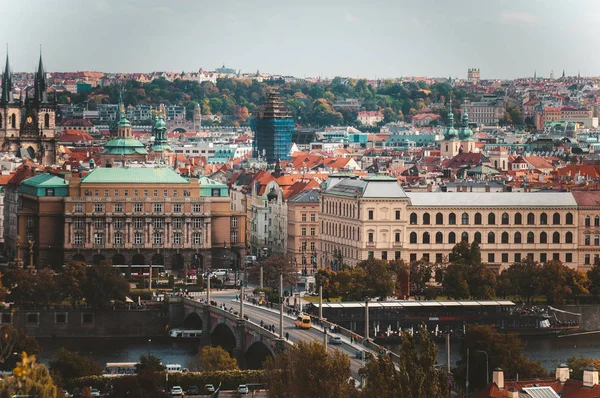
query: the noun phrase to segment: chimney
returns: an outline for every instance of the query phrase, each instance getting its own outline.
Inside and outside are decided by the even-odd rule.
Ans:
[[[519,398],[519,391],[517,389],[513,388],[512,388],[508,391],[507,398]]]
[[[500,390],[504,390],[504,377],[503,370],[498,367],[494,369],[492,376],[492,380],[497,386]]]
[[[584,369],[583,376],[583,385],[584,387],[588,387],[590,388],[597,384],[598,384],[598,371],[596,368],[592,367],[588,367]]]
[[[562,363],[556,368],[555,375],[555,379],[562,383],[566,382],[569,378],[570,374],[569,369],[567,365],[563,363]]]

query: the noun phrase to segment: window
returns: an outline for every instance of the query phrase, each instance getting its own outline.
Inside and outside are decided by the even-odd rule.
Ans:
[[[368,218],[369,220],[373,220],[374,218],[374,211],[372,210],[368,210]],[[416,224],[416,221],[415,222]]]
[[[514,256],[514,262],[521,262],[521,254],[519,253],[515,253]]]
[[[94,322],[94,314],[92,313],[83,313],[82,316],[82,324],[93,324]]]
[[[113,222],[113,227],[117,229],[122,229],[124,225],[124,219],[122,218],[114,218],[112,224]]]
[[[533,232],[528,232],[527,237],[527,242],[528,244],[532,244],[535,243],[535,239],[534,236],[535,236]]]
[[[494,244],[495,244],[495,233],[493,232],[489,232],[488,234],[487,243]]]
[[[412,225],[416,225],[417,223],[417,214],[415,213],[411,213],[410,216],[410,224]]]
[[[481,213],[476,213],[474,219],[474,224],[477,225],[481,225],[482,223],[482,217]]]
[[[417,257],[416,253],[411,253],[410,256],[410,260],[411,264],[412,262],[416,262],[417,261]]]
[[[306,236],[306,227],[302,227],[301,230],[301,234],[302,236]]]
[[[114,206],[114,212],[119,212],[117,213],[123,212],[123,204],[121,203],[115,203]]]
[[[158,197],[158,191],[156,188],[153,193],[154,198],[155,197]]]
[[[85,219],[83,218],[74,218],[73,225],[75,229],[84,229],[85,227]]]
[[[573,223],[573,214],[571,213],[567,213],[566,216],[566,224],[568,225],[572,225]]]
[[[163,195],[164,197],[168,197],[168,190],[164,189],[166,190],[163,190]]]
[[[315,227],[311,227],[310,230],[310,234],[311,236],[315,236],[316,235],[316,231]]]
[[[503,263],[507,263],[509,260],[509,254],[507,253],[502,253],[501,256],[501,260]]]
[[[600,216],[595,216],[594,222],[594,226],[598,227],[599,225],[600,227]]]
[[[553,235],[552,242],[555,243],[560,243],[560,233],[558,232],[554,232]]]
[[[508,225],[509,223],[509,217],[508,213],[503,213],[501,217],[501,224],[504,225]]]
[[[50,196],[48,197],[54,196],[54,188],[46,188],[45,193],[46,191],[46,196]]]
[[[490,263],[494,263],[495,261],[495,257],[494,253],[488,253],[488,262]]]
[[[401,214],[400,210],[396,210],[395,213],[395,218],[396,220],[400,220]]]
[[[585,254],[584,259],[584,264],[589,265],[590,263],[590,254]]]
[[[436,216],[436,225],[443,225],[443,214],[441,213],[437,213]]]
[[[202,218],[192,218],[192,227],[195,229],[202,228],[203,224],[203,222]]]
[[[81,203],[78,203],[74,204],[74,212],[83,212],[83,204]]]
[[[26,323],[29,324],[38,324],[39,322],[39,313],[27,313],[26,316]]]
[[[547,260],[547,254],[545,253],[540,253],[540,261],[541,263],[545,263]]]
[[[591,226],[591,218],[590,216],[586,216],[585,219],[585,226],[587,227]]]
[[[316,220],[316,214],[312,213],[311,215],[310,213],[310,220],[311,222],[315,222]]]
[[[443,236],[442,232],[438,232],[436,233],[435,242],[437,244],[442,244],[443,242]],[[398,234],[399,236],[399,233]]]
[[[315,242],[310,242],[310,250],[314,252],[315,250]]]
[[[501,242],[502,244],[506,244],[509,243],[509,236],[507,232],[503,232],[501,236]]]
[[[103,213],[104,211],[104,204],[95,204],[94,207],[94,212],[99,213]]]
[[[119,196],[119,190],[115,189],[114,191],[114,195],[115,197]]]
[[[436,260],[435,260],[437,264],[441,264],[443,261],[443,254],[441,253],[436,253]]]
[[[155,203],[153,206],[153,211],[156,213],[162,213],[163,211],[163,205],[160,203]]]
[[[146,188],[143,192],[144,197],[148,197],[148,191]]]
[[[400,243],[401,241],[401,236],[400,232],[395,232],[395,241],[396,243]]]
[[[85,238],[85,234],[82,232],[75,232],[74,237],[74,244],[77,245],[83,245],[84,243]]]
[[[463,232],[461,235],[461,241],[463,241],[468,242],[469,240],[469,236],[467,232]]]
[[[565,256],[565,262],[569,263],[573,262],[572,255],[572,253],[566,253]]]
[[[382,251],[381,255],[381,259],[383,260],[387,260],[387,251]]]
[[[495,223],[495,214],[493,213],[489,213],[488,216],[488,225],[494,225]]]
[[[94,218],[93,221],[93,225],[95,229],[103,229],[104,227],[104,219],[102,218]]]
[[[217,188],[213,188],[211,191],[211,196],[214,197],[220,197],[221,195],[221,189]]]
[[[553,224],[556,225],[560,225],[560,214],[556,212],[556,213],[553,214]]]
[[[469,223],[469,215],[467,213],[463,213],[461,217],[461,224],[464,225],[468,225]]]
[[[113,235],[113,243],[116,245],[122,245],[123,243],[123,233],[119,231],[120,232],[115,232]]]
[[[546,213],[542,213],[540,216],[540,224],[543,225],[547,225],[548,223],[547,215]]]
[[[99,245],[105,244],[104,243],[104,233],[102,232],[95,232],[94,235],[94,244]]]
[[[401,252],[399,251],[395,251],[395,259],[398,260],[401,258]]]
[[[430,223],[430,217],[429,213],[424,213],[423,216],[423,224],[425,225],[429,225]]]
[[[516,244],[520,244],[521,242],[521,233],[519,232],[515,232],[514,237],[514,243]]]
[[[450,232],[448,236],[448,243],[455,244],[456,242],[456,234],[454,232]]]
[[[565,236],[565,243],[573,243],[573,234],[571,232],[567,232]],[[596,237],[598,237],[597,235]],[[599,243],[600,245],[600,242]]]
[[[527,216],[527,224],[530,225],[535,225],[535,216],[534,214],[530,212]]]
[[[133,218],[134,229],[135,228],[140,229],[138,228],[143,228],[144,224],[144,219],[142,218]]]
[[[127,196],[125,197],[129,196],[129,191],[130,190],[126,189],[124,191],[124,196]]]
[[[199,232],[196,232],[192,233],[192,242],[194,245],[198,245],[201,244],[201,235]]]
[[[135,232],[134,235],[134,244],[137,245],[142,245],[143,243],[143,236],[142,232]]]
[[[542,243],[546,244],[547,242],[547,233],[545,232],[541,232],[540,235],[540,243]]]
[[[455,225],[456,223],[456,217],[455,213],[450,213],[449,216],[449,224],[451,225]]]
[[[134,206],[134,212],[142,212],[143,210],[143,204],[141,203],[135,203]]]
[[[368,232],[368,241],[369,243],[373,243],[374,241],[374,233],[372,232]]]
[[[134,197],[138,197],[139,196],[139,192],[136,188],[134,191]]]
[[[181,229],[183,225],[183,219],[181,218],[173,218],[172,220],[172,224],[174,229]]]
[[[172,240],[173,244],[178,245],[182,244],[182,233],[180,232],[173,232],[172,236]]]
[[[594,238],[594,245],[598,246],[599,244],[600,246],[600,237],[599,235],[595,235]]]
[[[560,261],[560,253],[553,253],[553,260],[556,261]]]
[[[411,232],[409,237],[411,245],[412,244],[416,244],[417,242],[417,234],[415,232]]]
[[[202,205],[199,203],[194,203],[192,206],[192,211],[196,213],[202,212]]]
[[[430,234],[428,232],[424,232],[423,235],[423,243],[428,244],[430,243]]]
[[[67,322],[67,313],[55,313],[55,324],[66,324]]]
[[[476,232],[474,235],[474,242],[481,243],[481,234],[480,232]]]
[[[183,190],[183,195],[184,197],[188,197],[191,196],[191,192],[187,190]]]
[[[306,222],[307,218],[306,214],[304,212],[301,216],[301,220],[302,222]]]
[[[162,231],[158,231],[153,233],[153,241],[155,245],[161,245],[163,241],[163,235]]]
[[[173,204],[173,212],[176,213],[181,213],[182,211],[182,205],[178,203],[177,204]]]
[[[159,229],[160,229],[164,228],[164,219],[162,218],[154,218],[153,221],[153,227]]]
[[[516,213],[514,216],[514,224],[517,225],[521,225],[522,223],[522,217],[521,213]]]

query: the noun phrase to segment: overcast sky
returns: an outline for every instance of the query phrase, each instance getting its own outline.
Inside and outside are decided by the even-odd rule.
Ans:
[[[48,71],[94,70],[108,72],[130,72],[212,70],[222,64],[246,72],[265,72],[303,77],[308,76],[394,77],[409,76],[465,77],[468,67],[480,67],[482,78],[508,78],[532,76],[536,69],[538,76],[548,76],[552,69],[557,77],[565,68],[567,75],[600,76],[600,52],[596,45],[600,15],[600,0],[338,0],[239,0],[0,0],[0,41],[8,42],[12,68],[16,71],[34,71],[37,64],[39,44],[43,44],[44,61]]]

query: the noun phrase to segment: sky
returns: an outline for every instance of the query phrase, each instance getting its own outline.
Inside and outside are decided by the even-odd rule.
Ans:
[[[246,72],[262,72],[303,77],[327,77],[342,76],[372,78],[419,76],[465,78],[468,68],[480,68],[482,79],[527,77],[535,74],[548,77],[552,69],[557,77],[565,70],[567,75],[600,76],[600,52],[596,46],[600,8],[599,0],[317,0],[0,0],[0,42],[7,42],[13,71],[35,71],[38,60],[40,43],[47,71],[75,71],[132,72],[213,70],[222,65]]]

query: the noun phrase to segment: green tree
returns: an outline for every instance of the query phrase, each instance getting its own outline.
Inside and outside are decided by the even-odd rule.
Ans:
[[[263,261],[262,260],[263,276],[263,285],[279,292],[280,285],[280,275],[283,275],[283,280],[285,287],[297,283],[297,274],[288,257],[281,254],[276,254],[270,256]],[[253,266],[249,273],[250,280],[256,283],[260,280],[260,266]]]
[[[464,389],[466,377],[466,355],[467,347],[470,351],[470,373],[469,378],[472,392],[485,387],[486,378],[486,355],[477,351],[485,351],[488,355],[488,368],[490,372],[497,367],[502,368],[506,379],[514,379],[517,375],[523,379],[548,376],[545,368],[538,362],[529,360],[523,353],[524,343],[514,334],[507,334],[501,333],[486,325],[468,325],[462,344],[461,357],[453,371],[456,387]]]
[[[59,375],[61,379],[66,380],[81,377],[95,375],[100,375],[102,372],[102,367],[90,358],[79,354],[78,352],[73,352],[69,351],[64,348],[60,348],[55,354],[49,365],[50,371]]]
[[[86,283],[87,276],[86,273],[88,266],[82,262],[71,262],[66,264],[59,276],[58,281],[58,287],[67,300],[69,300],[74,307],[84,296],[83,289]]]
[[[13,375],[6,378],[0,384],[0,394],[4,397],[21,396],[40,397],[57,398],[57,389],[52,378],[47,369],[43,364],[37,363],[35,355],[28,355],[23,351],[20,361],[13,370]]]
[[[35,301],[40,305],[47,308],[53,303],[61,301],[62,293],[58,285],[55,273],[51,268],[45,268],[38,271],[37,272],[33,279],[34,283],[33,293]]]
[[[577,295],[589,293],[588,289],[589,283],[587,275],[581,272],[564,265],[559,260],[552,260],[543,264],[540,270],[540,275],[541,293],[545,295],[549,303],[562,304],[566,298],[572,298]]]
[[[236,361],[229,353],[219,346],[214,347],[210,346],[206,346],[202,348],[197,356],[197,362],[201,371],[216,371],[237,370],[238,366]]]
[[[587,276],[590,283],[590,289],[589,287],[590,294],[597,296],[595,297],[600,297],[600,264],[596,264],[587,272]]]
[[[308,397],[331,398],[341,398],[352,397],[356,395],[356,390],[348,381],[351,375],[349,357],[338,350],[329,353],[322,344],[315,342],[308,343],[301,342],[297,345],[287,349],[279,354],[274,358],[269,358],[265,363],[265,375],[269,389],[269,396],[276,398],[301,398]]]
[[[129,292],[129,284],[122,276],[119,270],[106,263],[101,264],[88,267],[86,271],[86,279],[83,288],[84,296],[88,304],[94,307],[101,308],[109,308],[112,300],[124,301],[125,297]]]
[[[370,259],[359,262],[356,266],[365,270],[365,274],[364,285],[367,287],[365,292],[368,297],[373,298],[378,297],[382,299],[393,295],[396,282],[396,275],[392,270],[387,261],[375,259]]]
[[[136,373],[151,372],[151,373],[163,371],[165,368],[162,364],[160,358],[153,355],[141,355],[140,360],[136,365]]]
[[[600,370],[600,359],[590,358],[580,356],[578,357],[571,357],[567,359],[566,365],[571,371],[569,379],[579,380],[583,380],[583,372],[585,368],[589,367],[593,367]]]
[[[396,365],[388,355],[381,355],[375,360],[369,362],[361,372],[367,379],[366,386],[361,397],[370,398],[405,398],[420,397],[443,398],[448,397],[448,376],[445,372],[435,368],[437,357],[437,346],[429,337],[429,333],[422,327],[416,337],[407,334],[403,335],[399,355],[399,360]]]
[[[531,303],[533,297],[540,293],[540,268],[539,264],[532,260],[527,259],[521,262],[512,264],[509,268],[502,272],[503,283],[507,288],[507,293],[510,295],[517,295],[524,299],[527,303]]]

